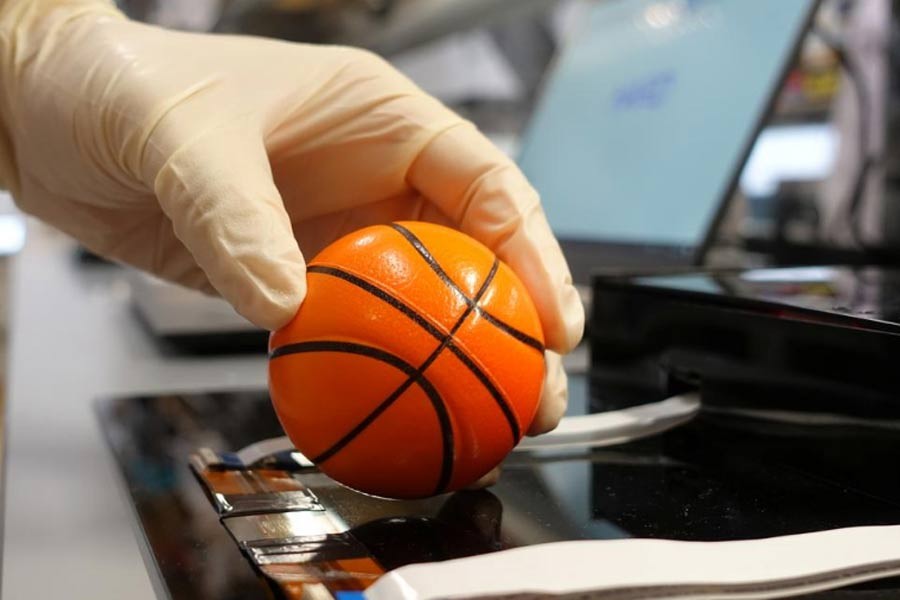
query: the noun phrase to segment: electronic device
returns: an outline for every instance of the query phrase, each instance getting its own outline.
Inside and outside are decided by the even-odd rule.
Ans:
[[[687,388],[701,390],[704,406],[767,412],[803,422],[819,419],[851,425],[869,421],[876,427],[895,427],[900,417],[900,405],[896,400],[900,385],[900,371],[896,362],[900,352],[900,271],[871,268],[807,267],[737,271],[716,271],[628,278],[596,278],[594,285],[593,327],[591,334],[591,373],[596,409],[603,410],[650,401]]]
[[[561,241],[577,281],[587,282],[591,271],[598,266],[690,265],[701,260],[761,127],[767,117],[818,3],[813,0],[611,0],[593,5],[580,32],[561,51],[524,138],[519,164],[541,195],[550,224]]]

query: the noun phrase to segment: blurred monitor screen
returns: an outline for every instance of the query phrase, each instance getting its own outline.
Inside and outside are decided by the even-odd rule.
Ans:
[[[668,248],[677,261],[694,262],[730,193],[808,25],[817,0],[608,0],[591,5],[581,26],[564,46],[548,80],[523,142],[519,163],[541,195],[552,227],[563,242],[606,242],[613,246]],[[608,265],[613,259],[594,248],[593,256]],[[658,261],[660,255],[644,255]]]

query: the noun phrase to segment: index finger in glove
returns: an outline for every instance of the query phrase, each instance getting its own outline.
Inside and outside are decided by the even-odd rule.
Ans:
[[[408,182],[438,207],[463,231],[488,246],[517,273],[531,294],[539,314],[548,347],[562,353],[571,351],[581,339],[584,325],[584,311],[565,259],[545,217],[538,195],[515,164],[469,123],[461,121],[437,134],[424,148],[411,166],[408,175]]]
[[[174,153],[156,177],[154,186],[161,208],[171,220],[175,235],[187,248],[219,293],[241,314],[260,327],[273,330],[282,326],[294,316],[306,293],[305,262],[292,232],[290,220],[275,186],[262,142],[253,133],[236,128],[197,139]]]

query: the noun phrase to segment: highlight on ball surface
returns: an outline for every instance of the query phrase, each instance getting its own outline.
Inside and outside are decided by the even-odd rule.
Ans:
[[[403,222],[365,228],[345,236],[323,250],[308,265],[308,295],[293,321],[270,336],[269,384],[275,411],[292,442],[325,473],[348,487],[377,496],[400,498],[424,497],[467,487],[500,463],[527,431],[538,407],[544,375],[543,337],[537,312],[524,286],[511,269],[479,242],[451,228],[420,222]]]

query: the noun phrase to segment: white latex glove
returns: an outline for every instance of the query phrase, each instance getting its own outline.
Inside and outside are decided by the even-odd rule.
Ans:
[[[357,49],[295,44],[257,38],[180,33],[131,22],[104,0],[6,0],[0,4],[0,175],[22,209],[69,233],[91,250],[193,288],[219,293],[249,320],[266,329],[279,328],[294,316],[306,292],[304,259],[347,232],[374,223],[416,219],[451,225],[487,244],[518,273],[536,302],[549,350],[569,352],[582,336],[584,313],[559,247],[547,224],[537,195],[514,164],[471,126],[374,55]],[[557,357],[550,355],[544,400],[531,433],[552,429],[565,408],[565,379]]]

